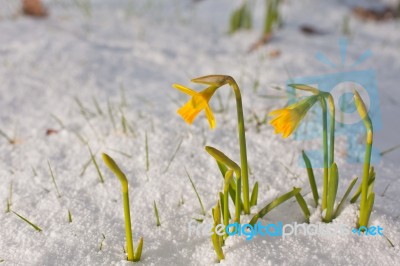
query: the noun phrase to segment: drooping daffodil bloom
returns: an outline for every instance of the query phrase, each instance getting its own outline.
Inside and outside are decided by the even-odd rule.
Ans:
[[[177,112],[183,119],[187,124],[192,124],[195,119],[199,113],[203,110],[205,111],[205,114],[211,129],[215,128],[216,122],[212,111],[209,105],[209,101],[219,86],[212,85],[208,87],[200,92],[197,92],[191,89],[179,84],[173,84],[174,88],[190,96],[192,98],[177,111]]]
[[[282,133],[282,137],[286,138],[292,134],[296,130],[299,125],[301,121],[309,110],[314,104],[318,99],[318,95],[314,95],[306,98],[300,101],[286,107],[282,109],[275,110],[269,113],[269,116],[273,116],[276,117],[269,122],[275,129],[275,134],[279,134]]]

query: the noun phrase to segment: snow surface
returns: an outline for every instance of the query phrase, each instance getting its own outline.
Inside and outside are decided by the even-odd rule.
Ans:
[[[208,265],[216,263],[210,237],[188,238],[187,225],[194,217],[199,217],[200,208],[185,172],[185,166],[193,179],[208,211],[205,222],[211,222],[210,211],[223,184],[215,163],[203,149],[205,144],[217,147],[238,161],[238,155],[234,103],[228,88],[220,88],[219,93],[226,111],[216,113],[217,129],[210,132],[202,113],[192,127],[184,123],[176,113],[177,108],[187,100],[186,96],[171,88],[172,83],[191,85],[189,79],[203,75],[220,73],[234,76],[241,87],[244,101],[251,183],[260,182],[259,205],[252,212],[296,186],[302,187],[310,204],[310,191],[305,170],[298,165],[296,159],[303,147],[302,143],[274,135],[272,127],[263,125],[258,129],[250,118],[254,112],[261,117],[274,108],[283,106],[287,100],[260,97],[267,94],[285,94],[273,89],[274,85],[283,86],[289,77],[327,73],[331,70],[313,59],[315,52],[322,51],[331,58],[340,59],[337,42],[340,38],[343,18],[350,15],[350,7],[360,1],[283,1],[282,10],[285,26],[277,31],[271,43],[249,55],[246,50],[259,36],[263,13],[263,1],[257,2],[255,30],[230,36],[226,34],[230,12],[242,2],[237,0],[203,1],[92,1],[90,17],[71,0],[45,1],[51,15],[41,20],[24,17],[17,13],[18,1],[1,1],[0,28],[0,129],[19,141],[13,145],[0,138],[0,203],[5,210],[11,182],[13,186],[12,209],[41,227],[43,231],[39,233],[12,213],[0,212],[0,257],[1,265],[128,265],[123,253],[125,235],[119,182],[101,162],[100,153],[107,152],[123,167],[129,179],[134,240],[145,237],[141,265]],[[286,239],[257,237],[250,242],[236,236],[227,240],[224,265],[400,265],[399,246],[400,242],[399,201],[396,195],[400,189],[398,168],[399,150],[386,155],[376,168],[376,200],[370,223],[384,228],[384,234],[395,244],[393,249],[384,237],[336,236],[294,236]],[[400,100],[398,77],[400,66],[400,22],[366,23],[350,17],[349,58],[355,60],[364,50],[371,49],[375,56],[364,63],[363,68],[374,68],[377,74],[383,123],[383,128],[375,137],[376,148],[385,150],[398,144]],[[268,222],[300,223],[305,221],[295,200],[291,200],[263,218]],[[337,145],[337,159],[340,171],[339,198],[354,175],[361,176],[362,165],[348,165],[340,152],[346,150],[344,142]],[[357,216],[357,205],[348,205],[334,222],[354,226]],[[101,184],[95,168],[91,163],[82,176],[83,167],[90,158],[87,147],[78,136],[87,140],[96,157],[106,182]],[[304,36],[298,29],[300,24],[312,24],[328,33],[322,36]],[[62,197],[58,198],[48,169],[47,160],[51,164]],[[75,97],[94,115],[87,120],[81,113]],[[152,201],[157,203],[162,225],[156,228]],[[150,169],[146,172],[145,133],[148,137]],[[120,121],[123,113],[132,130],[125,135]],[[117,124],[114,129],[107,112],[107,101],[111,106]],[[103,115],[96,114],[93,96],[99,102]],[[221,108],[215,97],[211,102],[215,111]],[[269,54],[278,49],[282,54],[275,58]],[[45,135],[48,129],[58,130],[57,134]],[[316,176],[320,188],[321,173],[318,169]],[[256,80],[260,85],[257,91],[252,90]],[[72,214],[72,223],[68,223],[68,209]],[[62,121],[64,128],[55,120],[54,115]],[[319,223],[315,213],[311,222]]]

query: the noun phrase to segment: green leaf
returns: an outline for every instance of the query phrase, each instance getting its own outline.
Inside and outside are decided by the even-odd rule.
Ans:
[[[142,236],[139,241],[138,246],[135,253],[134,260],[135,262],[140,261],[142,253],[143,244],[144,240]]]
[[[313,196],[315,204],[318,205],[318,203],[319,197],[316,183],[311,162],[308,157],[304,151],[302,151],[303,160],[304,160],[306,166],[309,179],[309,181]]]
[[[355,203],[360,195],[362,190],[362,184],[360,184],[357,190],[353,196],[350,201],[351,203]],[[370,170],[368,182],[368,186],[370,186],[375,180],[375,174],[373,166],[372,168],[371,166]]]
[[[308,224],[310,216],[311,215],[308,207],[301,193],[297,193],[295,196],[295,197],[303,212],[307,222]]]
[[[224,256],[222,248],[222,238],[216,234],[215,229],[216,226],[221,223],[221,215],[219,202],[217,202],[216,206],[212,210],[214,222],[213,233],[211,236],[212,243],[217,256],[218,261],[220,261],[225,258],[224,257]]]
[[[236,188],[236,184],[235,180],[231,180],[230,186],[229,189],[229,194],[231,198],[233,203],[236,204],[235,202]],[[216,160],[218,166],[222,175],[222,178],[225,178],[226,173],[228,170],[228,168],[222,163]],[[242,201],[241,204],[243,205]]]
[[[251,196],[250,202],[250,206],[255,206],[257,205],[258,195],[258,183],[257,181],[254,185]]]
[[[336,218],[340,213],[341,208],[344,206],[345,202],[347,199],[351,191],[356,183],[358,179],[358,176],[351,181],[351,182],[342,198],[337,208],[333,217]]]
[[[72,223],[72,215],[69,209],[68,212],[68,222],[71,223]]]
[[[215,148],[210,146],[206,146],[205,149],[214,159],[223,164],[234,171],[235,171],[236,177],[237,178],[239,178],[241,174],[241,169],[238,164],[237,164],[222,152]]]
[[[337,193],[338,183],[339,176],[338,175],[338,169],[336,163],[333,163],[330,169],[330,170],[327,195],[327,207],[326,212],[325,219],[328,223],[332,221],[333,210]]]
[[[253,217],[249,223],[250,224],[254,226],[258,219],[262,218],[268,213],[275,208],[284,202],[288,200],[297,194],[301,191],[301,188],[293,188],[293,190],[277,198],[268,204],[255,215]]]
[[[233,33],[241,29],[251,29],[252,27],[252,16],[251,11],[247,3],[243,3],[240,7],[233,12],[230,18],[230,28],[229,33]]]
[[[158,209],[155,201],[153,201],[153,206],[156,219],[156,224],[157,226],[161,226],[161,222],[160,221]]]

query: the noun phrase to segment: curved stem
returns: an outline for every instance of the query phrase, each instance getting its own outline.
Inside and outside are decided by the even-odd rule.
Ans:
[[[113,159],[109,156],[103,152],[102,156],[103,160],[108,168],[115,174],[120,181],[122,189],[123,202],[125,226],[127,246],[127,255],[128,253],[127,261],[134,261],[134,249],[132,237],[131,221],[130,217],[129,194],[128,185],[128,181],[124,173],[120,169]]]
[[[327,195],[329,174],[328,171],[328,150],[327,129],[327,110],[326,101],[324,97],[320,97],[320,101],[322,109],[323,130],[323,142],[324,162],[323,185],[322,207],[324,210],[327,206]]]
[[[243,208],[245,214],[250,214],[249,193],[248,168],[245,132],[245,128],[243,114],[242,100],[240,91],[238,86],[234,79],[230,77],[229,81],[229,85],[232,87],[235,94],[237,108],[238,124],[239,142],[240,146],[241,168],[241,176],[243,188]]]

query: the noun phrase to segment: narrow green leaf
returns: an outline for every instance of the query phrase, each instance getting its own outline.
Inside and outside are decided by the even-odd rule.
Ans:
[[[154,211],[156,219],[156,224],[157,226],[161,226],[159,215],[158,209],[155,200],[153,203]]]
[[[103,113],[97,100],[95,97],[92,97],[93,102],[97,112],[100,116],[103,116]]]
[[[105,236],[102,232],[102,239],[100,243],[99,250],[102,251],[103,245],[103,243],[105,239]]]
[[[142,236],[139,241],[138,246],[136,250],[134,258],[134,262],[140,261],[142,253],[143,244],[144,240]]]
[[[112,125],[114,130],[116,130],[116,124],[113,113],[112,108],[109,100],[107,103],[108,110],[108,114]]]
[[[146,171],[149,171],[150,164],[149,161],[149,156],[148,141],[147,130],[145,133],[145,145],[146,161]]]
[[[257,205],[258,195],[258,183],[257,181],[254,185],[251,196],[250,202],[250,206],[255,206]]]
[[[396,149],[400,148],[400,144],[398,145],[397,145],[393,147],[381,152],[380,155],[381,156],[387,155],[386,154],[396,150]]]
[[[304,214],[305,218],[308,224],[310,216],[311,215],[308,207],[306,203],[306,202],[301,194],[302,193],[297,193],[295,196],[296,199]]]
[[[236,177],[240,176],[241,172],[241,169],[238,164],[237,164],[222,152],[215,148],[210,146],[206,146],[205,148],[208,153],[216,160],[221,163],[222,163],[228,167],[229,168],[235,171]]]
[[[309,181],[315,204],[318,206],[318,202],[319,198],[318,191],[312,167],[311,162],[308,157],[304,151],[302,151],[303,160],[304,160],[307,170]]]
[[[389,238],[384,235],[383,235],[393,249],[395,247],[393,243]]]
[[[91,160],[95,167],[99,177],[101,183],[104,183],[104,179],[102,174],[100,170],[94,155],[92,152],[92,151],[89,145],[87,145],[91,158]]]
[[[327,207],[326,212],[325,219],[327,222],[331,222],[332,220],[333,211],[336,197],[337,193],[338,183],[339,176],[338,175],[338,169],[336,163],[333,163],[330,169],[330,170],[327,195]]]
[[[372,194],[368,197],[367,201],[366,210],[368,210],[364,213],[366,213],[366,217],[365,224],[368,225],[368,224],[373,207],[374,203],[375,195],[376,194],[372,192]]]
[[[168,162],[167,166],[164,171],[165,174],[168,170],[171,164],[179,150],[183,141],[183,138],[181,138],[181,140],[179,142],[175,151]]]
[[[337,208],[333,217],[336,218],[340,213],[342,207],[344,206],[345,202],[347,199],[358,179],[358,177],[357,177],[352,180],[345,193],[340,201],[340,202]]]
[[[69,209],[68,212],[68,219],[69,223],[72,223],[72,215]]]
[[[55,177],[54,175],[49,161],[48,162],[47,160],[49,169],[52,179],[53,183],[56,189],[57,195],[60,199],[61,197],[61,195],[58,188]]]
[[[268,204],[255,215],[253,217],[249,223],[249,224],[254,225],[255,225],[258,219],[262,218],[268,213],[275,208],[284,202],[288,200],[293,197],[301,191],[301,188],[293,188],[293,190],[277,198]]]
[[[213,232],[211,236],[211,238],[215,252],[217,256],[218,261],[220,261],[224,259],[224,256],[222,248],[222,242],[221,237],[216,234],[215,229],[216,226],[221,223],[220,208],[219,202],[217,202],[217,205],[212,210],[214,222]]]
[[[235,203],[236,186],[236,182],[233,180],[232,179],[229,190],[229,194],[233,202]],[[228,168],[222,163],[216,160],[218,167],[222,175],[222,178],[225,178],[226,173],[228,170]]]
[[[206,212],[203,204],[199,194],[193,181],[186,168],[185,167],[185,171],[195,193],[200,205],[201,209],[201,214],[204,215],[206,214]]]
[[[31,222],[26,218],[22,216],[14,211],[11,211],[21,219],[30,225],[36,230],[40,232],[42,231],[42,229],[33,223]]]
[[[0,136],[3,136],[9,143],[13,143],[12,137],[11,139],[6,133],[4,133],[1,129],[0,131]]]
[[[65,126],[61,119],[56,116],[57,115],[51,114],[49,115],[51,115],[53,119],[57,121],[58,124],[59,122],[59,124],[62,129],[66,127]]]
[[[355,203],[360,195],[361,193],[362,188],[362,184],[360,184],[357,190],[353,196],[350,201],[351,203]],[[369,175],[368,184],[368,186],[372,184],[375,180],[375,173],[372,167],[371,167]]]

